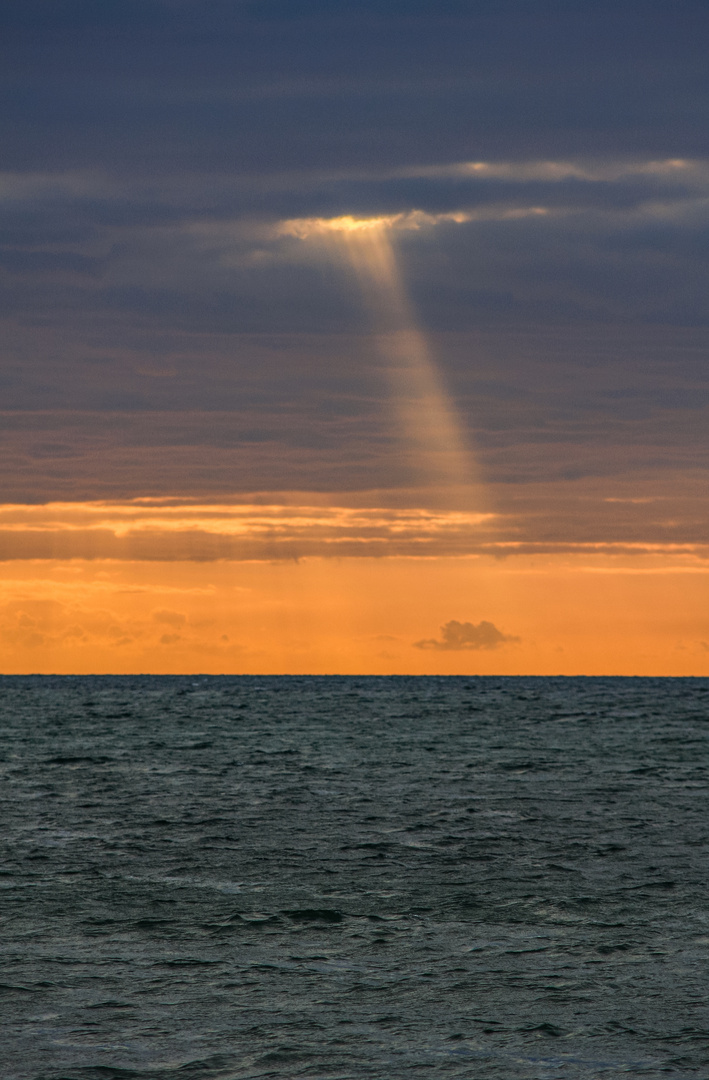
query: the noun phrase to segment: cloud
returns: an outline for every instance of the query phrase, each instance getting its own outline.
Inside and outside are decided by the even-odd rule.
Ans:
[[[392,230],[415,231],[445,222],[463,223],[471,220],[471,214],[462,211],[447,213],[430,214],[420,210],[412,210],[407,212],[369,217],[355,217],[348,215],[331,218],[312,218],[288,220],[281,223],[277,230],[277,235],[291,235],[303,240],[315,235],[325,235],[333,233],[345,233],[373,231],[384,228]]]
[[[493,520],[493,514],[412,508],[350,507],[320,505],[197,504],[189,500],[137,500],[121,502],[58,503],[41,506],[0,505],[0,560],[35,559],[97,559],[167,561],[251,561],[313,557],[347,557],[426,556],[467,553],[472,543],[481,541]],[[157,609],[152,618],[177,630],[187,623],[185,614],[169,609]]]
[[[276,161],[295,171],[307,162],[368,164],[385,158],[397,166],[412,160],[425,147],[440,160],[534,146],[538,154],[568,154],[578,149],[686,153],[705,143],[705,5],[699,0],[677,0],[671,5],[653,0],[558,5],[550,0],[464,3],[459,0],[305,3],[212,1],[206,3],[107,2],[96,4],[28,0],[1,6],[0,56],[9,90],[0,123],[4,152],[10,160],[43,169],[45,162],[143,168],[155,175],[169,167],[190,170],[197,159],[224,170]]]
[[[1,312],[26,324],[37,319],[70,325],[90,349],[95,341],[84,321],[104,320],[113,342],[183,331],[208,334],[367,331],[370,325],[343,272],[324,273],[320,246],[297,243],[299,237],[388,225],[401,249],[408,284],[424,328],[463,329],[488,321],[592,320],[708,323],[706,261],[708,162],[696,159],[541,160],[530,159],[411,165],[396,171],[386,166],[325,171],[317,166],[290,174],[272,168],[253,175],[169,174],[148,185],[142,177],[77,170],[42,174],[24,169],[0,174],[0,277],[4,284]],[[61,392],[82,400],[92,387],[71,359]],[[21,382],[58,363],[45,353],[18,375]],[[188,402],[189,390],[176,385],[172,392]],[[69,356],[80,357],[83,345],[73,341]]]
[[[521,639],[515,636],[504,634],[491,622],[484,620],[477,624],[452,620],[441,627],[441,639],[424,639],[414,643],[415,648],[445,651],[464,651],[491,650],[496,649],[508,643],[518,643]]]

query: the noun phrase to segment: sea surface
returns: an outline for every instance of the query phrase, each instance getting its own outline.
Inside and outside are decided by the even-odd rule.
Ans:
[[[250,1078],[516,1078],[709,1077],[709,994],[708,793],[709,679],[345,677],[144,677],[0,677],[1,837],[0,1076],[5,1080],[246,1080]]]

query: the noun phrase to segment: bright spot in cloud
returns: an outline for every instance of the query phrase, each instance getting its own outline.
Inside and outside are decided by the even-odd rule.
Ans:
[[[351,215],[346,215],[334,218],[316,218],[290,219],[279,224],[278,235],[291,235],[303,239],[320,234],[325,235],[335,233],[358,233],[391,229],[404,231],[409,230],[418,230],[445,222],[463,223],[471,220],[472,215],[464,211],[436,214],[431,214],[418,210],[408,212],[364,218],[358,218]]]

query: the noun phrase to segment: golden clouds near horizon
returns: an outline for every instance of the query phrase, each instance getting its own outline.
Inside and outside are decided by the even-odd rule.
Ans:
[[[521,555],[502,560],[486,556],[459,557],[307,558],[302,560],[250,561],[17,560],[0,563],[0,635],[4,673],[300,673],[709,675],[709,562],[692,555],[666,552],[640,556],[593,554]]]
[[[453,510],[428,506],[361,505],[367,493],[349,493],[350,505],[332,504],[330,496],[310,492],[290,494],[307,502],[275,502],[283,493],[266,493],[215,503],[186,498],[140,498],[127,500],[0,505],[0,561],[96,559],[155,562],[276,561],[312,558],[426,558],[490,556],[500,559],[525,555],[641,557],[637,565],[645,565],[649,556],[709,566],[709,545],[692,539],[691,534],[671,542],[637,538],[637,531],[613,536],[606,520],[610,538],[579,539],[579,530],[549,530],[549,538],[539,539],[529,527],[528,507],[522,506],[516,514]],[[598,520],[604,503],[627,502],[654,506],[653,499],[597,499],[589,501],[592,515]]]
[[[310,557],[468,554],[473,544],[484,540],[495,521],[494,514],[419,508],[363,507],[327,505],[321,496],[321,504],[292,505],[268,502],[206,504],[192,500],[139,498],[131,501],[0,505],[0,559],[110,559],[158,561],[277,560]]]

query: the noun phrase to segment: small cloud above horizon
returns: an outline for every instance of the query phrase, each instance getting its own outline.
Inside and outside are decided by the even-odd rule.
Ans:
[[[441,632],[441,639],[424,639],[414,643],[415,648],[445,651],[480,650],[490,650],[498,648],[507,643],[519,643],[521,639],[513,635],[506,634],[501,631],[491,622],[484,620],[477,624],[455,620],[451,620],[440,628]]]

